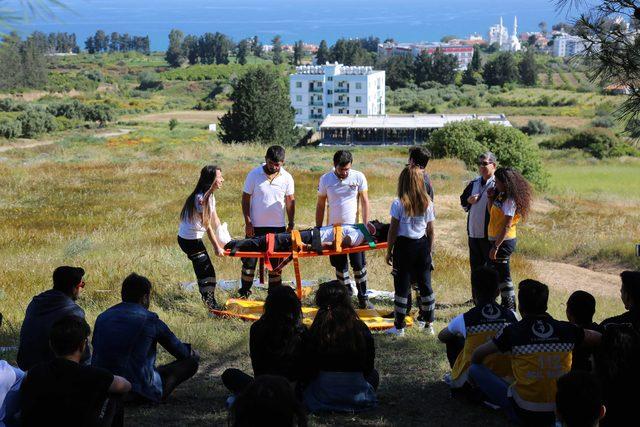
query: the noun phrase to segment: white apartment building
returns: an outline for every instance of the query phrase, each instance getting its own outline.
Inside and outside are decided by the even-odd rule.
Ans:
[[[558,57],[569,57],[582,54],[585,48],[585,41],[579,37],[564,33],[553,38],[553,48],[552,52],[553,56]]]
[[[290,92],[291,104],[295,111],[295,123],[303,125],[313,125],[317,127],[327,115],[385,115],[385,72],[377,70],[367,66],[346,66],[336,63],[322,65],[304,66],[296,66],[296,73],[290,75]]]

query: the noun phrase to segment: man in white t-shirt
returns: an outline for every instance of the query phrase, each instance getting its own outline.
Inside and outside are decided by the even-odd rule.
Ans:
[[[295,205],[294,190],[294,181],[292,177],[283,167],[285,159],[285,149],[280,146],[270,146],[267,151],[265,158],[265,163],[251,170],[245,180],[242,197],[242,209],[245,222],[245,237],[261,236],[270,233],[280,233],[292,230],[294,226]],[[250,296],[257,262],[257,258],[242,258],[242,263],[240,297],[246,297]],[[281,272],[269,272],[269,287],[281,285]],[[278,265],[279,259],[270,260],[273,266]],[[286,226],[284,212],[286,207],[288,222]]]
[[[358,200],[361,200],[362,214],[362,223],[368,223],[370,215],[370,207],[368,197],[368,187],[366,178],[364,174],[351,168],[353,160],[351,152],[344,150],[339,150],[333,156],[334,169],[321,177],[319,181],[316,211],[316,226],[322,226],[325,213],[325,204],[329,204],[328,225],[345,224],[354,224],[358,222]],[[334,255],[330,256],[331,265],[336,269],[336,276],[339,281],[351,289],[349,273],[349,262],[352,268],[358,294],[359,308],[373,308],[366,295],[367,284],[366,260],[364,251],[347,255]]]

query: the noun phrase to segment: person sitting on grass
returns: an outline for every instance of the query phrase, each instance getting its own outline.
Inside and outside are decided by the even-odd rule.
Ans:
[[[307,330],[302,323],[301,303],[294,291],[290,286],[281,286],[273,289],[268,293],[264,307],[264,313],[261,318],[251,325],[249,343],[253,372],[256,377],[263,375],[278,375],[284,377],[292,382],[298,381],[301,373],[303,344]],[[251,376],[235,368],[231,368],[224,371],[221,378],[225,386],[236,395],[243,391],[253,380]]]
[[[583,329],[570,323],[553,319],[547,312],[549,291],[546,285],[535,280],[527,279],[519,283],[518,301],[523,319],[515,324],[508,325],[491,340],[477,348],[472,355],[472,365],[469,369],[469,380],[480,389],[490,403],[504,409],[512,420],[526,425],[539,426],[553,425],[555,418],[554,412],[555,408],[556,378],[570,371],[573,349],[579,345],[594,346],[600,343],[600,333]],[[515,381],[511,385],[483,365],[487,357],[499,352],[511,352],[511,364]]]
[[[21,384],[25,374],[21,369],[12,366],[4,360],[0,360],[0,427],[11,427],[19,425],[17,417],[20,402],[19,397],[19,392]],[[1,327],[3,317],[0,312],[0,325]]]
[[[249,383],[234,403],[231,409],[231,426],[236,427],[270,426],[307,427],[307,417],[302,405],[297,399],[289,381],[284,377],[272,375],[262,375]]]
[[[37,363],[52,360],[55,356],[49,344],[49,336],[51,327],[57,320],[70,315],[85,317],[84,312],[76,302],[81,290],[85,285],[83,277],[85,272],[81,267],[60,266],[53,271],[53,288],[33,297],[27,308],[20,332],[20,342],[17,357],[17,362],[20,369],[27,371]],[[88,365],[91,356],[89,346],[86,346],[81,362]]]
[[[475,307],[463,314],[456,316],[438,335],[438,339],[446,344],[448,360],[452,369],[449,386],[454,390],[469,389],[467,378],[473,352],[479,346],[492,338],[506,326],[517,322],[516,314],[496,303],[496,299],[499,294],[499,275],[492,267],[483,266],[471,271],[472,295]],[[485,366],[502,378],[511,380],[512,376],[511,362],[508,356],[496,354],[488,357],[484,362]]]
[[[132,394],[127,400],[136,400],[158,402],[166,399],[178,385],[195,375],[199,364],[199,354],[188,344],[182,343],[156,313],[149,310],[152,283],[145,277],[132,273],[123,281],[121,292],[122,302],[101,313],[96,320],[92,343],[94,350],[92,365],[106,369],[129,380],[132,384]],[[177,360],[168,364],[155,367],[158,343]]]
[[[557,383],[556,404],[556,411],[557,425],[564,427],[598,427],[601,419],[605,416],[606,410],[600,385],[595,377],[591,374],[586,372],[575,371],[564,375],[558,379]]]
[[[303,245],[303,251],[326,250],[333,249],[335,245],[334,226],[324,226],[312,229],[300,231],[301,242]],[[264,252],[267,248],[267,237],[265,235],[242,239],[233,240],[225,245],[225,249],[250,252]],[[366,237],[361,223],[358,225],[345,225],[341,226],[342,230],[341,241],[341,248],[345,249],[366,244]],[[374,220],[366,223],[366,232],[377,242],[386,242],[389,225]],[[274,233],[274,251],[279,252],[288,252],[292,250],[292,232]]]
[[[379,383],[379,375],[374,367],[375,347],[372,335],[365,323],[359,319],[350,302],[350,298],[347,288],[337,280],[321,283],[314,299],[318,309],[307,336],[304,353],[305,380],[308,385],[304,391],[304,402],[310,412],[358,412],[375,407],[377,403],[375,392]]]
[[[99,368],[81,365],[80,362],[88,343],[90,328],[85,320],[77,316],[68,316],[59,320],[52,326],[50,336],[50,345],[57,358],[53,360],[40,363],[29,370],[21,386],[21,421],[23,427],[60,426],[73,427],[98,426],[123,426],[122,396],[131,390],[131,384],[126,379]]]
[[[619,324],[630,323],[640,332],[640,271],[623,271],[620,275],[622,283],[621,288],[621,298],[627,312],[617,316],[606,319],[601,323],[601,327],[605,327],[609,324]]]
[[[596,301],[592,294],[585,291],[579,290],[571,294],[566,305],[566,315],[568,321],[584,329],[588,329],[596,331],[600,331],[600,327],[592,320],[596,310]],[[580,370],[590,372],[592,369],[592,357],[593,353],[592,349],[579,346],[574,348],[572,360],[572,370]]]
[[[603,330],[602,339],[600,347],[595,353],[594,363],[596,375],[603,389],[603,400],[607,410],[606,416],[601,420],[600,426],[627,426],[636,416],[636,407],[638,399],[637,386],[640,382],[640,368],[637,363],[640,358],[640,333],[633,325],[612,323],[607,325]]]

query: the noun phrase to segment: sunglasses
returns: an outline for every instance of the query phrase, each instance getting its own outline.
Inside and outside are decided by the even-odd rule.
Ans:
[[[493,164],[493,162],[490,162],[482,161],[477,163],[479,167],[480,166],[485,167],[489,165]]]

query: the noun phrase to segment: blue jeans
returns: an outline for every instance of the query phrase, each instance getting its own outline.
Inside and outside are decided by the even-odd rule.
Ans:
[[[555,416],[553,412],[534,412],[522,409],[508,396],[509,383],[497,375],[484,365],[478,364],[472,364],[469,370],[469,377],[475,386],[479,388],[489,402],[502,408],[505,412],[510,421],[519,425],[544,426],[553,426],[555,421]]]

